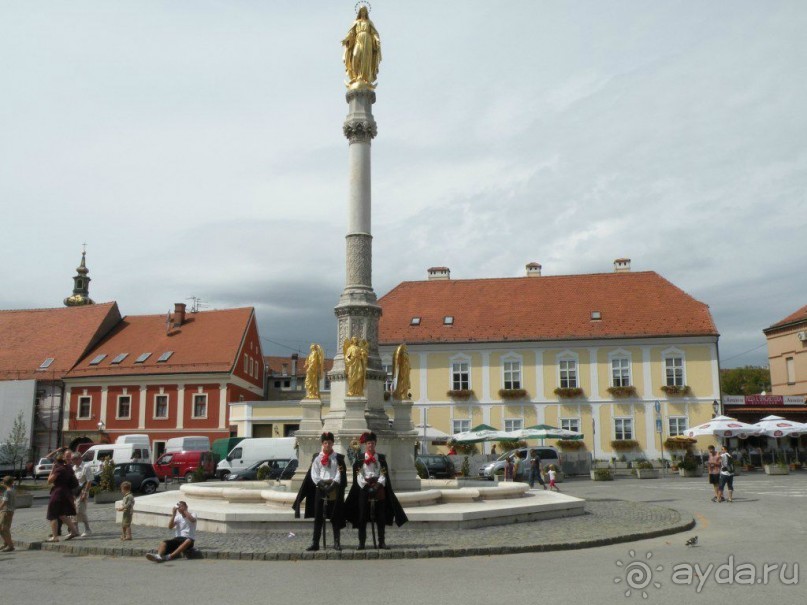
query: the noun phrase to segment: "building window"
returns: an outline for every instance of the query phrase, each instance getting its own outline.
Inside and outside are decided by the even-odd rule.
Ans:
[[[385,373],[384,392],[392,392],[393,388],[393,369],[391,364],[383,364],[383,369]]]
[[[506,361],[503,363],[504,377],[504,389],[521,389],[521,361]]]
[[[792,385],[796,383],[794,360],[793,356],[786,358],[786,364],[787,384]]]
[[[287,379],[283,381],[283,388],[288,389],[291,387],[291,381],[288,379]]]
[[[248,373],[249,369],[249,356],[246,354],[244,354],[244,372],[247,373]]]
[[[562,418],[560,428],[578,433],[580,432],[580,418]]]
[[[154,418],[168,418],[168,395],[163,394],[159,394],[155,396],[154,405]]]
[[[506,433],[507,432],[521,430],[523,427],[523,419],[506,419],[504,424]]]
[[[281,388],[281,381],[279,380],[275,380],[274,383],[274,388],[278,389]]]
[[[668,418],[669,436],[684,435],[688,427],[687,424],[687,417],[672,417],[672,416]]]
[[[83,419],[87,419],[91,417],[91,396],[80,396],[78,400],[77,418]]]
[[[614,418],[614,435],[616,440],[620,440],[633,439],[633,423],[632,418]]]
[[[455,434],[470,431],[471,427],[471,421],[468,419],[464,420],[452,420],[452,434]]]
[[[684,374],[684,362],[683,357],[671,357],[665,357],[665,369],[666,385],[680,387],[685,385]]]
[[[470,364],[467,362],[454,362],[452,365],[452,390],[470,390],[470,375],[469,370]]]
[[[117,403],[117,412],[116,419],[126,419],[130,418],[131,412],[131,396],[128,395],[118,396]]]
[[[569,359],[559,360],[560,384],[560,388],[578,388],[577,371],[577,364],[576,360]]]
[[[615,358],[611,360],[612,372],[612,386],[617,387],[624,387],[631,386],[630,367],[630,360],[627,358]]]
[[[193,399],[193,418],[205,418],[207,415],[207,394],[194,394]]]

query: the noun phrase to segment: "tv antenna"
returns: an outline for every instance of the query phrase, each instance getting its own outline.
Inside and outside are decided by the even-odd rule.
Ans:
[[[192,301],[190,311],[192,313],[198,313],[201,308],[205,308],[209,306],[203,302],[201,298],[194,296],[185,299]]]

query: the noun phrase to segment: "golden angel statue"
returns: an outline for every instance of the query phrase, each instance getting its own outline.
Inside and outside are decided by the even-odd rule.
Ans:
[[[393,394],[393,398],[400,400],[404,400],[409,398],[409,391],[411,387],[410,378],[410,372],[411,368],[408,351],[405,344],[400,344],[394,352],[393,361],[393,368],[396,385]]]
[[[381,57],[381,50],[380,37],[371,20],[366,6],[360,7],[355,20],[342,44],[344,46],[343,59],[349,80],[347,84],[350,89],[374,89]]]
[[[310,347],[310,352],[305,363],[305,381],[306,399],[320,399],[319,383],[324,369],[324,354],[320,345],[313,343]]]
[[[364,394],[365,382],[367,367],[369,356],[369,344],[365,339],[360,342],[356,336],[344,341],[343,348],[347,385],[347,396],[355,396],[359,397]]]

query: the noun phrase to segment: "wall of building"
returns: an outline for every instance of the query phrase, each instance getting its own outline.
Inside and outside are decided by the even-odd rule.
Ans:
[[[802,331],[807,331],[807,326],[803,325],[773,334],[769,334],[767,338],[769,363],[771,375],[771,393],[778,395],[807,395],[807,341],[800,341],[797,334]],[[789,380],[787,368],[787,359],[792,359],[793,374]]]

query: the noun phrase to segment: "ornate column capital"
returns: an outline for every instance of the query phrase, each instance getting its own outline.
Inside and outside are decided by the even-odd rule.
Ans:
[[[369,143],[377,134],[377,126],[374,120],[370,119],[354,119],[345,121],[343,129],[344,136],[348,139],[350,143],[359,142],[364,142]]]

